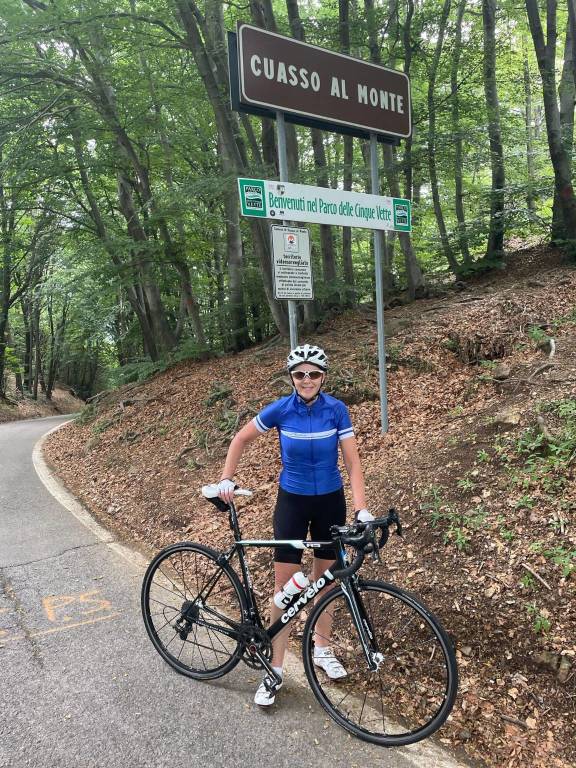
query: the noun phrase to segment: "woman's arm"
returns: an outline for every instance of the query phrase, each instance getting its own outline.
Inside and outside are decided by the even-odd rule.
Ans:
[[[356,440],[353,436],[340,441],[343,459],[349,476],[354,507],[355,510],[366,509],[366,499],[364,478],[357,446]]]
[[[252,421],[250,421],[236,434],[230,443],[224,467],[220,478],[232,480],[244,450],[247,445],[261,435]],[[233,490],[221,493],[220,496],[225,502],[230,502],[233,497]]]

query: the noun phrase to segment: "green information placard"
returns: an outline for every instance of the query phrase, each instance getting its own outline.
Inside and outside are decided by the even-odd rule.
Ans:
[[[366,228],[393,231],[411,231],[411,203],[408,199],[395,198],[329,189],[320,187],[268,180],[239,178],[238,183],[242,216],[259,217],[270,219]]]

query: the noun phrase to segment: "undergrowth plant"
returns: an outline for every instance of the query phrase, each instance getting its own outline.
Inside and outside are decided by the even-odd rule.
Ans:
[[[533,629],[536,634],[546,634],[550,631],[551,623],[548,617],[547,612],[543,609],[539,609],[535,602],[527,604],[527,612],[533,619]]]
[[[535,498],[538,497],[558,508],[566,509],[566,501],[562,496],[567,485],[570,467],[576,460],[576,398],[566,398],[540,404],[538,411],[541,418],[540,424],[523,430],[519,437],[511,438],[499,437],[494,446],[496,460],[507,469],[510,486],[523,492],[516,501],[514,506],[518,509],[532,510],[535,506]]]
[[[478,530],[484,523],[488,515],[483,505],[479,505],[469,511],[458,509],[455,504],[446,502],[443,497],[443,490],[441,486],[431,485],[422,493],[423,501],[420,506],[421,510],[428,513],[433,529],[442,524],[445,528],[443,539],[445,544],[452,544],[460,551],[465,551],[469,546],[472,532]]]

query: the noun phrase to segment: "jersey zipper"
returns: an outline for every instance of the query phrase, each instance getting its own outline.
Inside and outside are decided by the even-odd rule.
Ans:
[[[314,494],[317,495],[318,493],[317,488],[316,475],[316,471],[314,465],[314,457],[313,440],[310,436],[310,452],[311,470],[313,479],[314,487]],[[313,406],[309,406],[308,409],[309,431],[309,435],[313,434],[312,433],[312,415],[311,411]]]

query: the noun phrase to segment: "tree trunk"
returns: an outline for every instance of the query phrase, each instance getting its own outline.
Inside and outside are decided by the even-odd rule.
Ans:
[[[460,271],[460,266],[456,259],[449,240],[441,204],[436,159],[436,106],[434,100],[434,93],[438,68],[443,47],[444,37],[451,4],[451,0],[444,0],[441,16],[439,23],[437,40],[428,77],[427,104],[428,108],[428,163],[434,211],[437,223],[443,253],[453,274],[458,277]]]
[[[224,143],[220,140],[220,149],[221,163],[224,174],[230,181],[224,193],[224,204],[227,250],[227,262],[229,286],[229,310],[231,334],[231,348],[237,352],[248,347],[250,343],[247,319],[245,309],[243,283],[243,249],[240,225],[240,215],[238,193],[232,178],[232,170]]]
[[[2,250],[0,254],[0,398],[5,396],[5,386],[4,379],[5,375],[8,319],[8,315],[11,304],[12,258],[12,243],[14,228],[14,207],[10,205],[6,199],[3,177],[0,175],[0,246]],[[3,153],[0,145],[0,174],[2,173]]]
[[[458,225],[458,241],[465,268],[471,265],[471,256],[469,251],[463,200],[463,146],[459,112],[458,76],[462,45],[462,23],[467,0],[459,0],[457,12],[454,46],[453,50],[451,72],[452,122],[452,133],[454,141],[454,165],[455,187],[455,208]]]
[[[32,321],[33,334],[32,334],[34,350],[34,370],[32,392],[32,398],[37,401],[38,397],[38,389],[41,367],[41,349],[40,326],[40,306],[39,299],[37,298],[33,302]]]
[[[135,244],[133,250],[138,266],[143,291],[148,311],[149,325],[153,334],[156,349],[163,352],[168,352],[175,347],[176,341],[173,333],[168,323],[159,288],[151,273],[149,260],[148,238],[134,203],[130,183],[125,174],[120,172],[118,176],[118,197],[120,210],[126,221],[128,233]]]
[[[90,215],[95,225],[97,234],[115,266],[125,271],[126,266],[119,257],[108,236],[105,224],[95,196],[92,191],[87,172],[82,148],[80,135],[73,115],[69,125],[79,173],[83,191],[88,203]],[[138,319],[145,350],[153,361],[159,360],[159,353],[153,331],[146,314],[140,286],[135,282],[126,286],[127,297]]]
[[[246,176],[249,172],[249,165],[244,145],[238,133],[234,128],[235,124],[226,96],[228,89],[228,81],[216,78],[219,70],[216,63],[211,58],[202,37],[195,13],[197,9],[192,0],[174,0],[178,19],[184,30],[189,48],[201,77],[214,113],[218,130],[226,146],[232,164],[238,176]],[[280,333],[286,337],[289,333],[287,315],[280,303],[274,298],[272,280],[271,260],[268,225],[251,218],[250,223],[255,254],[259,260],[262,271],[264,291],[274,320]]]
[[[394,238],[390,238],[390,233],[382,232],[383,253],[382,270],[382,289],[384,301],[390,297],[395,289],[395,284],[393,268]],[[368,38],[368,46],[370,53],[370,60],[377,65],[381,65],[381,57],[375,22],[374,5],[373,0],[364,0]],[[365,166],[366,190],[368,194],[372,194],[371,175],[371,159],[369,142],[363,141],[361,147]],[[387,175],[392,172],[391,165],[394,161],[388,150],[388,145],[384,145],[384,169]],[[374,235],[371,240],[371,257],[374,262],[374,246],[375,240]],[[374,276],[373,288],[375,298],[375,283],[376,275]]]
[[[532,123],[533,119],[532,108],[531,81],[531,76],[528,57],[525,48],[524,38],[523,41],[523,75],[525,110],[525,129],[528,185],[526,199],[527,208],[532,213],[536,211],[535,196],[535,176],[534,153],[534,145]]]
[[[572,168],[572,156],[574,132],[575,79],[574,58],[575,52],[572,25],[568,23],[566,33],[564,51],[564,63],[558,91],[559,98],[561,139],[570,165],[570,172]],[[561,243],[566,237],[561,203],[556,189],[555,191],[553,207],[552,228],[551,237],[552,243]]]
[[[336,260],[332,225],[320,224],[320,235],[323,275],[323,279],[328,292],[326,296],[325,305],[329,308],[337,307],[340,302],[336,288],[337,280]],[[314,159],[316,170],[316,181],[318,186],[329,187],[328,172],[323,132],[319,129],[311,128],[311,136]],[[303,42],[305,41],[304,27],[300,18],[297,0],[286,0],[286,4],[291,31],[294,38]]]
[[[196,341],[201,350],[206,349],[206,342],[197,300],[193,291],[189,265],[186,262],[182,253],[186,238],[182,219],[177,216],[176,225],[180,246],[175,248],[167,226],[162,216],[160,223],[160,227],[165,244],[167,258],[172,262],[180,277],[181,305],[190,319]],[[142,69],[147,83],[156,121],[156,126],[164,159],[163,175],[167,186],[173,197],[176,197],[173,178],[171,146],[166,132],[161,106],[148,63],[141,50],[139,56]],[[135,13],[135,1],[131,0],[132,13]],[[175,339],[179,339],[179,334],[175,332]]]
[[[483,63],[485,96],[486,100],[491,161],[492,178],[490,216],[490,224],[486,254],[486,259],[491,260],[495,259],[501,260],[503,256],[503,248],[505,225],[504,214],[505,192],[505,174],[503,150],[500,125],[500,114],[496,76],[496,43],[495,39],[496,11],[496,5],[495,0],[482,0],[482,7],[484,38],[484,58]]]
[[[547,39],[545,43],[537,0],[525,0],[530,28],[542,81],[544,106],[549,149],[555,177],[555,187],[561,205],[568,249],[572,255],[576,254],[576,201],[571,176],[571,162],[563,143],[559,108],[556,96],[555,65],[556,45],[556,0],[547,0]],[[570,6],[570,14],[573,18],[573,10]]]
[[[402,29],[402,35],[404,54],[404,73],[408,76],[410,76],[413,48],[411,37],[411,26],[414,13],[414,0],[408,0],[406,16]],[[412,199],[413,193],[413,158],[412,149],[414,138],[414,133],[416,129],[412,119],[412,134],[404,142],[404,164],[405,186],[404,197],[408,199]]]
[[[356,298],[352,252],[352,227],[342,227],[342,259],[345,293],[344,302],[347,307],[356,305]],[[350,0],[339,0],[339,29],[340,49],[342,53],[350,54]],[[351,191],[353,177],[352,173],[353,165],[353,136],[343,135],[343,187],[345,191]]]

